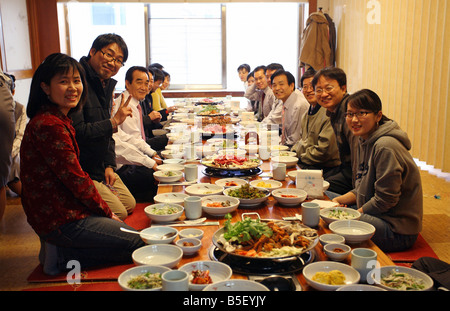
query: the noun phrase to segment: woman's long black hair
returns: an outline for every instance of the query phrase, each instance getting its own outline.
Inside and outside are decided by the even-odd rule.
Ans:
[[[58,74],[65,74],[71,70],[79,72],[83,86],[83,92],[77,107],[73,108],[73,110],[78,110],[82,108],[86,99],[87,93],[87,85],[85,77],[85,72],[80,63],[73,58],[65,54],[59,53],[55,53],[50,55],[43,61],[34,74],[32,79],[29,97],[27,107],[27,116],[31,119],[41,110],[43,106],[54,105],[48,98],[47,94],[43,90],[41,86],[42,82],[48,85],[53,77]]]

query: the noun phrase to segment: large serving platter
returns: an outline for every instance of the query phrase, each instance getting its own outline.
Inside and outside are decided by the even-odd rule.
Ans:
[[[289,258],[293,260],[299,256],[313,249],[317,245],[319,238],[317,233],[311,237],[307,238],[310,242],[309,246],[301,250],[297,254],[293,255],[288,255],[272,257],[258,257],[253,256],[251,257],[239,254],[234,253],[234,251],[229,251],[224,244],[224,240],[223,236],[225,232],[225,228],[223,227],[216,231],[213,235],[212,240],[213,244],[220,250],[225,253],[237,257],[258,260],[286,260]],[[316,231],[304,225],[299,223],[295,223],[296,228],[301,228],[307,232],[311,232]],[[286,224],[291,222],[281,220],[269,219],[261,219],[262,222],[273,222]],[[291,223],[294,224],[294,222]]]
[[[201,160],[201,164],[209,168],[215,169],[217,170],[234,171],[238,171],[249,170],[257,168],[263,163],[260,159],[254,159],[250,160],[247,158],[245,159],[249,160],[242,165],[235,164],[233,165],[223,166],[219,166],[214,164],[213,161],[220,157],[214,156],[216,157],[211,157],[205,158]],[[226,158],[230,159],[234,157],[235,156],[229,156]],[[243,157],[237,157],[240,158],[245,158]]]

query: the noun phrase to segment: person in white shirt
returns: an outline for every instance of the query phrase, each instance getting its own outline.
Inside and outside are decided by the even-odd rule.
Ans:
[[[309,109],[309,104],[303,94],[295,86],[295,78],[290,72],[282,70],[277,70],[271,77],[272,88],[275,95],[282,103],[282,121],[281,126],[282,130],[281,137],[281,144],[289,147],[290,149],[300,138],[302,133],[301,120],[303,116]]]
[[[153,173],[162,162],[156,152],[147,143],[145,139],[145,132],[143,128],[142,117],[143,117],[140,103],[148,93],[149,77],[148,70],[144,67],[134,66],[127,71],[125,79],[126,91],[121,94],[115,101],[113,108],[113,114],[119,105],[122,97],[127,98],[132,95],[129,105],[133,113],[118,127],[118,131],[113,136],[115,143],[116,160],[118,169],[117,173],[133,195],[137,201],[150,201],[156,193],[157,189],[153,175]]]
[[[258,117],[258,121],[263,121],[276,106],[277,106],[278,102],[277,98],[274,95],[271,88],[269,86],[265,75],[266,67],[264,66],[258,66],[254,71],[255,83],[247,88],[244,97],[252,101],[258,101],[260,108],[260,113]],[[265,121],[265,123],[274,124],[280,124],[278,123],[274,123],[273,119],[269,119]]]

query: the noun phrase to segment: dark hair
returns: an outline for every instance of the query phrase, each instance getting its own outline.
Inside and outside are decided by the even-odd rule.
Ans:
[[[323,76],[329,79],[336,80],[338,83],[340,87],[348,85],[347,84],[347,80],[345,72],[341,69],[336,67],[328,67],[320,70],[316,73],[312,82],[314,89],[317,84],[319,78]]]
[[[153,73],[153,75],[154,81],[158,81],[159,80],[164,81],[164,76],[163,72],[159,69],[155,67],[151,67],[147,69],[150,71],[150,69]]]
[[[130,83],[132,83],[133,79],[133,73],[136,71],[140,71],[146,73],[148,76],[148,72],[147,68],[140,66],[132,66],[134,67],[130,67],[126,73],[125,78],[125,80],[129,82]]]
[[[284,70],[284,68],[281,64],[277,63],[272,63],[266,66],[266,70]]]
[[[81,109],[85,102],[87,94],[87,85],[85,77],[85,71],[78,61],[68,55],[60,53],[55,53],[48,56],[37,69],[33,76],[31,84],[29,97],[27,107],[27,116],[31,119],[40,111],[43,106],[56,105],[49,100],[47,95],[43,90],[40,83],[44,83],[50,85],[51,80],[55,75],[68,73],[71,70],[79,72],[83,86],[83,91],[77,107],[73,108],[72,111]]]
[[[164,76],[164,78],[169,77],[170,77],[170,75],[167,71],[163,70],[162,71],[162,72]]]
[[[294,88],[295,86],[295,78],[290,72],[279,69],[280,70],[275,71],[271,77],[271,82],[272,84],[275,77],[283,75],[286,76],[288,84],[289,85],[294,84]]]
[[[374,92],[368,89],[363,89],[357,92],[356,92],[348,97],[347,106],[350,105],[358,109],[363,109],[368,110],[375,113],[382,111],[382,104],[381,100],[378,95]],[[380,125],[389,120],[384,114],[383,115],[379,123]]]
[[[300,80],[300,87],[303,87],[303,82],[305,79],[312,78],[315,76],[316,72],[314,69],[310,68],[309,68],[303,75]]]
[[[246,69],[248,73],[249,71],[250,73],[250,66],[247,64],[243,64],[241,65],[237,68],[237,70],[238,72],[243,69]]]
[[[163,70],[164,68],[164,66],[159,63],[153,63],[148,67],[154,67],[160,70]]]
[[[127,61],[128,57],[128,48],[125,42],[121,36],[116,34],[111,33],[109,34],[103,34],[98,36],[94,41],[92,45],[91,49],[96,49],[94,50],[99,51],[103,48],[113,43],[115,43],[119,46],[122,51],[124,56],[123,61],[124,64]],[[90,56],[89,52],[87,57],[89,60]]]
[[[12,92],[15,90],[15,83],[16,79],[14,75],[12,74],[4,73],[6,76],[10,78],[10,83],[6,83],[9,85],[11,93]]]
[[[255,73],[261,70],[263,70],[265,74],[266,70],[266,66],[262,65],[257,67],[253,70],[253,73]]]
[[[249,72],[249,73],[247,77],[247,82],[249,78],[252,77],[254,78],[254,71],[253,71]]]

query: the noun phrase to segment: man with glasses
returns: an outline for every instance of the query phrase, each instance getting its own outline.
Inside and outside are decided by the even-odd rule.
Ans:
[[[345,72],[341,68],[329,67],[317,72],[312,81],[312,82],[319,105],[325,108],[330,119],[336,137],[341,164],[339,173],[326,179],[330,184],[329,191],[339,194],[344,194],[350,191],[354,188],[354,176],[352,150],[356,150],[357,142],[353,134],[348,127],[345,116],[347,108],[347,102],[349,95],[347,92],[347,80]]]
[[[108,205],[113,213],[123,220],[134,209],[136,202],[133,196],[115,172],[116,164],[115,144],[112,134],[118,130],[118,126],[123,123],[126,118],[131,115],[131,110],[128,106],[130,99],[122,98],[122,101],[115,114],[111,117],[114,91],[117,81],[112,79],[124,65],[128,57],[128,48],[121,36],[114,34],[104,34],[97,37],[94,41],[88,55],[81,58],[80,62],[85,71],[88,88],[87,100],[82,110],[70,114],[76,131],[76,138],[80,151],[80,163],[84,171],[89,174],[102,198]]]
[[[300,85],[303,94],[310,105],[308,111],[303,117],[301,121],[301,137],[291,150],[297,153],[298,160],[298,164],[301,169],[322,170],[323,176],[325,180],[334,175],[339,173],[341,164],[335,134],[331,125],[330,118],[326,115],[327,110],[319,105],[312,85],[312,81],[316,72],[311,68],[300,78]]]

